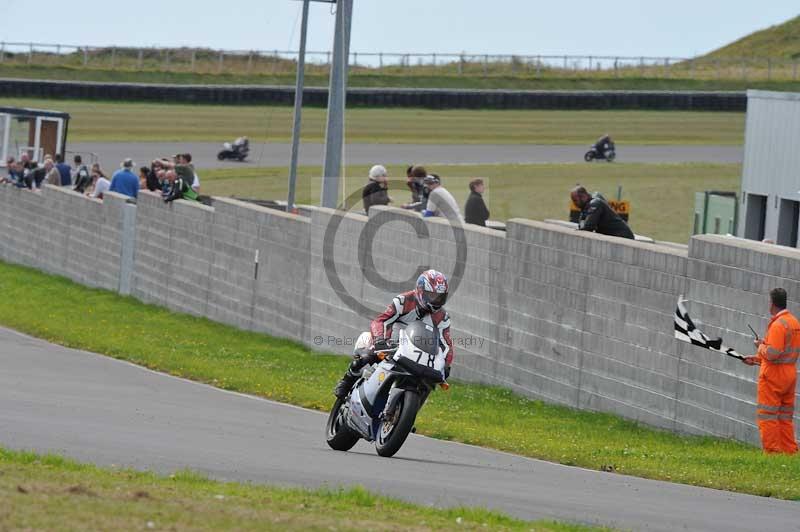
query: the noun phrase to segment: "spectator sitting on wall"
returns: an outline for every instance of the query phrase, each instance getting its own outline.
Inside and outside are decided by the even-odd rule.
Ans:
[[[47,177],[47,169],[44,165],[39,167],[38,165],[27,171],[24,178],[29,189],[39,189]]]
[[[46,183],[52,185],[57,186],[61,186],[61,174],[53,160],[48,158],[44,163],[44,168],[46,172],[46,178],[45,176]]]
[[[489,218],[490,214],[482,196],[485,189],[485,185],[482,179],[477,178],[472,180],[469,184],[470,194],[465,205],[465,222],[471,224],[482,226],[486,226],[486,220]]]
[[[104,193],[110,190],[111,183],[105,176],[98,163],[93,163],[91,171],[91,178],[94,186],[91,194],[87,192],[90,197],[103,200]]]
[[[458,205],[452,194],[441,185],[441,180],[438,175],[432,174],[425,177],[424,183],[430,191],[425,209],[423,212],[423,217],[439,216],[451,219],[463,219],[460,212]]]
[[[71,186],[71,175],[72,169],[69,164],[64,161],[63,155],[60,154],[56,154],[55,159],[55,165],[58,170],[60,174],[60,186]]]
[[[8,184],[12,184],[16,185],[21,179],[22,175],[17,173],[18,165],[17,161],[15,161],[14,157],[7,157],[6,162],[7,176],[0,178],[0,183]]]
[[[592,231],[602,234],[630,239],[634,239],[634,234],[624,220],[615,212],[611,208],[601,195],[597,194],[593,197],[588,193],[585,187],[578,185],[571,192],[571,198],[573,202],[581,211],[578,226],[579,230]]]
[[[362,197],[364,208],[367,213],[372,205],[387,205],[392,201],[388,194],[388,185],[387,181],[388,175],[386,168],[381,165],[374,165],[369,172],[369,183],[363,188]]]
[[[126,158],[121,164],[121,168],[112,175],[110,186],[110,191],[119,193],[132,198],[137,198],[139,189],[139,180],[132,170],[136,165],[130,158]]]
[[[166,170],[166,177],[170,187],[164,197],[164,202],[171,202],[177,199],[184,199],[198,201],[198,194],[193,190],[189,183],[191,182],[184,179],[175,169]]]
[[[74,191],[81,193],[84,193],[92,182],[92,177],[87,167],[82,162],[82,157],[79,155],[75,155],[73,160],[75,167],[75,186]]]

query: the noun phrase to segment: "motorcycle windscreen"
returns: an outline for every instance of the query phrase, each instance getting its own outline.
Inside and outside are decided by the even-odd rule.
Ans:
[[[444,352],[441,347],[440,336],[436,328],[420,320],[412,323],[400,332],[399,344],[397,352],[394,356],[407,358],[413,362],[443,373],[446,361]]]

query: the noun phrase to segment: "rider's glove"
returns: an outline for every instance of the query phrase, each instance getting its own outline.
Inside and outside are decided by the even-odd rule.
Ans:
[[[389,346],[387,340],[379,337],[374,340],[373,347],[373,352],[375,351],[379,351],[389,349]]]

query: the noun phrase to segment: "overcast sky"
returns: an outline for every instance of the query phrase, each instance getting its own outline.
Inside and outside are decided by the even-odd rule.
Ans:
[[[672,0],[658,3],[641,0],[619,0],[606,2],[608,7],[598,8],[601,2],[578,0],[543,1],[521,0],[404,0],[354,0],[352,50],[356,52],[453,52],[528,54],[587,54],[671,56],[685,57],[704,53],[755,30],[777,24],[800,14],[798,0],[768,0],[760,2],[737,0]],[[175,46],[179,45],[248,50],[296,49],[299,38],[298,26],[301,3],[294,0],[236,0],[231,2],[143,0],[122,3],[96,0],[38,0],[33,8],[30,0],[0,0],[0,41],[12,41],[98,45]],[[328,50],[331,46],[333,23],[330,3],[312,3],[309,42],[309,50]]]

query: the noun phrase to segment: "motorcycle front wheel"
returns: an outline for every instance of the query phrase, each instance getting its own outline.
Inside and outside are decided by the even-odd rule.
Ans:
[[[327,443],[332,449],[340,451],[349,451],[357,442],[360,437],[347,426],[345,418],[345,409],[344,400],[337,398],[330,412],[326,425],[326,439]]]
[[[390,419],[385,419],[381,422],[376,443],[376,450],[379,455],[385,457],[391,457],[399,450],[407,438],[413,427],[417,413],[421,405],[420,401],[420,397],[416,392],[407,390],[403,393],[403,397],[398,401],[393,414]]]
[[[614,161],[616,156],[615,152],[614,151],[610,151],[607,155],[606,158],[609,163]]]

